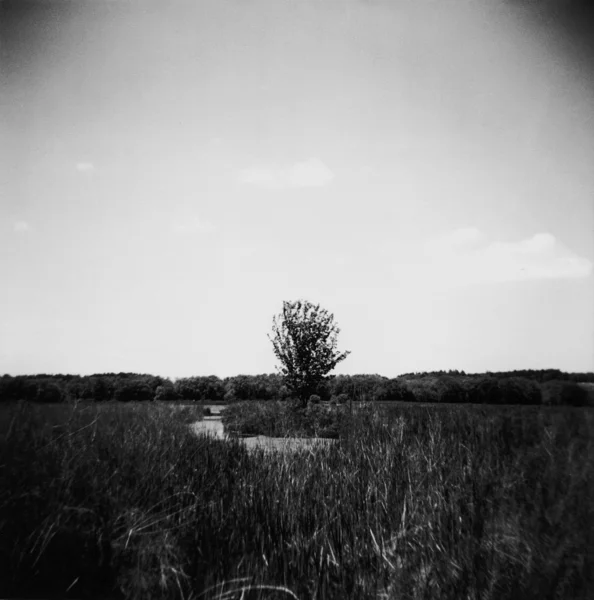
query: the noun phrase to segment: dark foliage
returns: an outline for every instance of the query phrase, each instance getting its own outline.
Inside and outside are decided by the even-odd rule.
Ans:
[[[310,395],[315,392],[331,371],[348,356],[349,351],[341,352],[337,351],[337,337],[340,331],[334,320],[334,316],[324,309],[307,301],[298,300],[294,302],[283,302],[282,312],[273,318],[273,333],[269,337],[272,343],[275,355],[280,362],[280,371],[283,377],[283,382],[293,395],[305,406]]]
[[[553,380],[544,384],[542,389],[543,403],[549,405],[585,406],[589,404],[588,399],[588,391],[583,387],[572,381],[563,381]]]
[[[299,402],[293,404],[285,402],[244,402],[233,404],[226,408],[222,415],[222,419],[226,433],[243,436],[255,436],[262,435],[272,437],[306,437],[337,438],[347,413],[343,407],[336,407],[314,403],[309,403],[307,407],[303,407]]]
[[[563,372],[557,369],[546,369],[540,370],[525,369],[512,371],[468,374],[463,371],[452,370],[448,371],[420,372],[403,374],[399,377],[407,380],[448,375],[457,377],[459,376],[475,378],[482,378],[486,376],[500,378],[520,377],[533,380],[540,383],[555,380],[561,380],[579,382],[594,382],[594,372],[580,373],[569,373]]]
[[[345,375],[329,376],[318,383],[310,394],[316,394],[325,402],[344,393],[355,402],[403,402],[501,404],[594,405],[594,384],[588,382],[593,374],[570,374],[548,369],[548,371],[517,371],[512,373],[466,374],[462,372],[410,374],[391,379],[378,375]],[[290,396],[290,391],[284,384],[282,375],[277,374],[243,375],[221,379],[215,376],[182,378],[175,381],[160,377],[130,373],[110,373],[87,376],[62,375],[0,376],[0,402],[13,402],[21,400],[46,403],[82,401],[145,400],[200,402],[283,400]],[[546,379],[554,375],[556,379]]]
[[[283,390],[283,380],[281,376],[277,374],[268,375],[264,374],[255,376],[241,375],[233,377],[229,377],[224,380],[225,392],[225,400],[233,402],[235,401],[256,400],[276,400],[287,396],[287,390]]]
[[[182,400],[200,402],[209,401],[213,402],[222,401],[225,395],[225,387],[222,380],[215,376],[210,376],[206,377],[194,377],[177,379],[174,384],[175,394]]]
[[[128,402],[149,401],[154,399],[156,390],[153,390],[148,384],[141,380],[130,380],[117,387],[114,397],[114,400],[122,402]]]
[[[166,379],[163,384],[157,387],[155,391],[155,401],[159,401],[168,402],[176,401],[181,399],[176,390],[173,383]]]

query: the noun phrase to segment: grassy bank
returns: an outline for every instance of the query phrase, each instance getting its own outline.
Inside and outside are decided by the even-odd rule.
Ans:
[[[0,442],[0,596],[136,598],[241,598],[241,592],[224,594],[235,588],[252,587],[244,598],[288,598],[288,594],[262,586],[286,586],[299,598],[485,598],[502,599],[591,598],[594,591],[594,414],[587,409],[471,410],[464,406],[438,410],[395,406],[388,411],[358,410],[353,420],[343,424],[338,444],[285,455],[246,450],[241,444],[191,435],[186,424],[191,415],[177,415],[166,406],[117,407],[109,410],[76,409],[54,423],[48,423],[47,407],[13,406],[10,424]]]
[[[235,403],[227,406],[222,414],[222,420],[226,433],[244,436],[262,435],[272,437],[303,437],[338,438],[342,430],[346,427],[349,416],[348,407],[316,404],[301,408],[287,401],[270,401],[264,402],[250,401]]]

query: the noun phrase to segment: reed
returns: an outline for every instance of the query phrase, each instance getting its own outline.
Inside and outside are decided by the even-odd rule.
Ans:
[[[284,454],[245,449],[241,442],[193,436],[186,424],[191,417],[159,405],[74,407],[57,416],[46,408],[22,403],[12,407],[0,445],[0,596],[205,599],[337,598],[570,599],[594,597],[594,413],[589,409],[472,409],[468,407],[395,407],[391,410],[357,409],[341,426],[338,443]]]

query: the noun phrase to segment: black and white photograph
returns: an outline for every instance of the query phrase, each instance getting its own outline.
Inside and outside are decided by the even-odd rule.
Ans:
[[[12,600],[591,600],[594,596],[594,3],[577,0],[0,0],[0,599]]]

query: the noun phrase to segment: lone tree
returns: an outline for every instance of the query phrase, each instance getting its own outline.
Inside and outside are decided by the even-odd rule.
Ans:
[[[340,330],[334,322],[334,316],[324,309],[307,301],[299,300],[294,302],[283,302],[283,312],[274,317],[272,336],[268,336],[273,345],[275,354],[281,363],[280,371],[284,377],[287,388],[296,395],[304,407],[310,395],[316,392],[318,384],[322,382],[327,374],[341,361],[345,359],[350,352],[339,353],[336,349],[337,343],[337,336]]]

